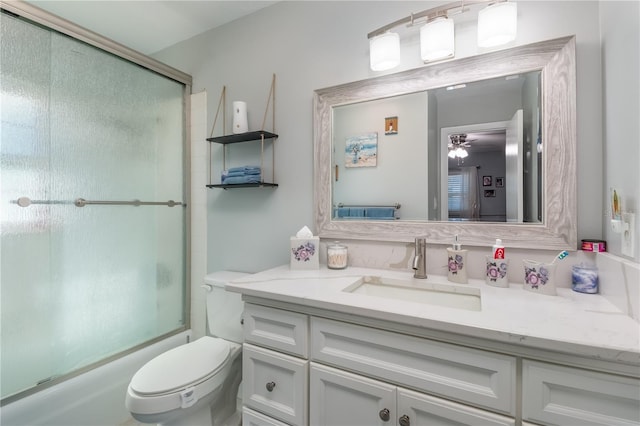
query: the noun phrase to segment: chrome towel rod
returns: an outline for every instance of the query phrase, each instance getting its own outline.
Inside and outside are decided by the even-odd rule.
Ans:
[[[126,201],[115,201],[93,200],[87,200],[82,198],[78,198],[73,201],[43,200],[32,200],[27,197],[21,197],[11,203],[17,204],[21,207],[27,207],[33,204],[72,204],[78,207],[83,207],[87,205],[129,205],[133,206],[152,205],[158,205],[171,207],[183,205],[183,203],[171,200],[164,202],[152,202],[136,200]]]

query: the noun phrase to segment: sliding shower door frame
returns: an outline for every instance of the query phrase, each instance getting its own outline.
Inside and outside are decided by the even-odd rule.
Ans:
[[[117,354],[113,355],[69,373],[2,399],[0,406],[5,405],[55,385],[61,382],[85,373],[102,365],[109,363],[173,335],[181,333],[190,328],[191,304],[191,219],[190,208],[191,194],[190,163],[191,155],[190,104],[192,85],[192,79],[190,75],[116,42],[27,3],[20,1],[6,1],[0,0],[0,8],[24,19],[63,34],[121,58],[182,84],[185,85],[183,99],[184,109],[183,162],[184,172],[183,205],[176,207],[185,209],[185,253],[184,326],[155,338]]]

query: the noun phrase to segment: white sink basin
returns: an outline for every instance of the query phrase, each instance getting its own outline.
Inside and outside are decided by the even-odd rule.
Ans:
[[[350,293],[389,299],[401,300],[416,303],[421,303],[440,306],[477,311],[481,311],[481,294],[480,289],[472,287],[423,281],[400,280],[383,277],[366,276],[341,291]]]

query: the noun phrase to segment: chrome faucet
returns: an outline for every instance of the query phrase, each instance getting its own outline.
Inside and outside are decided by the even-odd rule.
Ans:
[[[426,237],[417,237],[415,240],[415,251],[412,268],[414,269],[414,278],[425,279],[427,278],[426,269]]]

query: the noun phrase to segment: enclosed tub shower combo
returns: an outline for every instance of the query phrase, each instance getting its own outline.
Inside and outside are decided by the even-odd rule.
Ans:
[[[47,422],[47,413],[41,413],[41,421],[33,417],[48,404],[26,405],[22,416],[9,417],[15,404],[24,405],[27,398],[167,337],[188,330],[188,190],[188,101],[191,89],[190,77],[87,31],[45,13],[29,4],[3,2],[1,18],[1,172],[1,358],[2,424]],[[131,369],[123,369],[121,378],[111,376],[109,383],[122,382],[124,387],[140,362]],[[55,410],[64,409],[64,391],[50,392]],[[115,390],[121,407],[116,407],[126,414],[121,390]],[[83,400],[90,399],[91,389],[85,389]],[[172,345],[187,341],[185,335]]]

